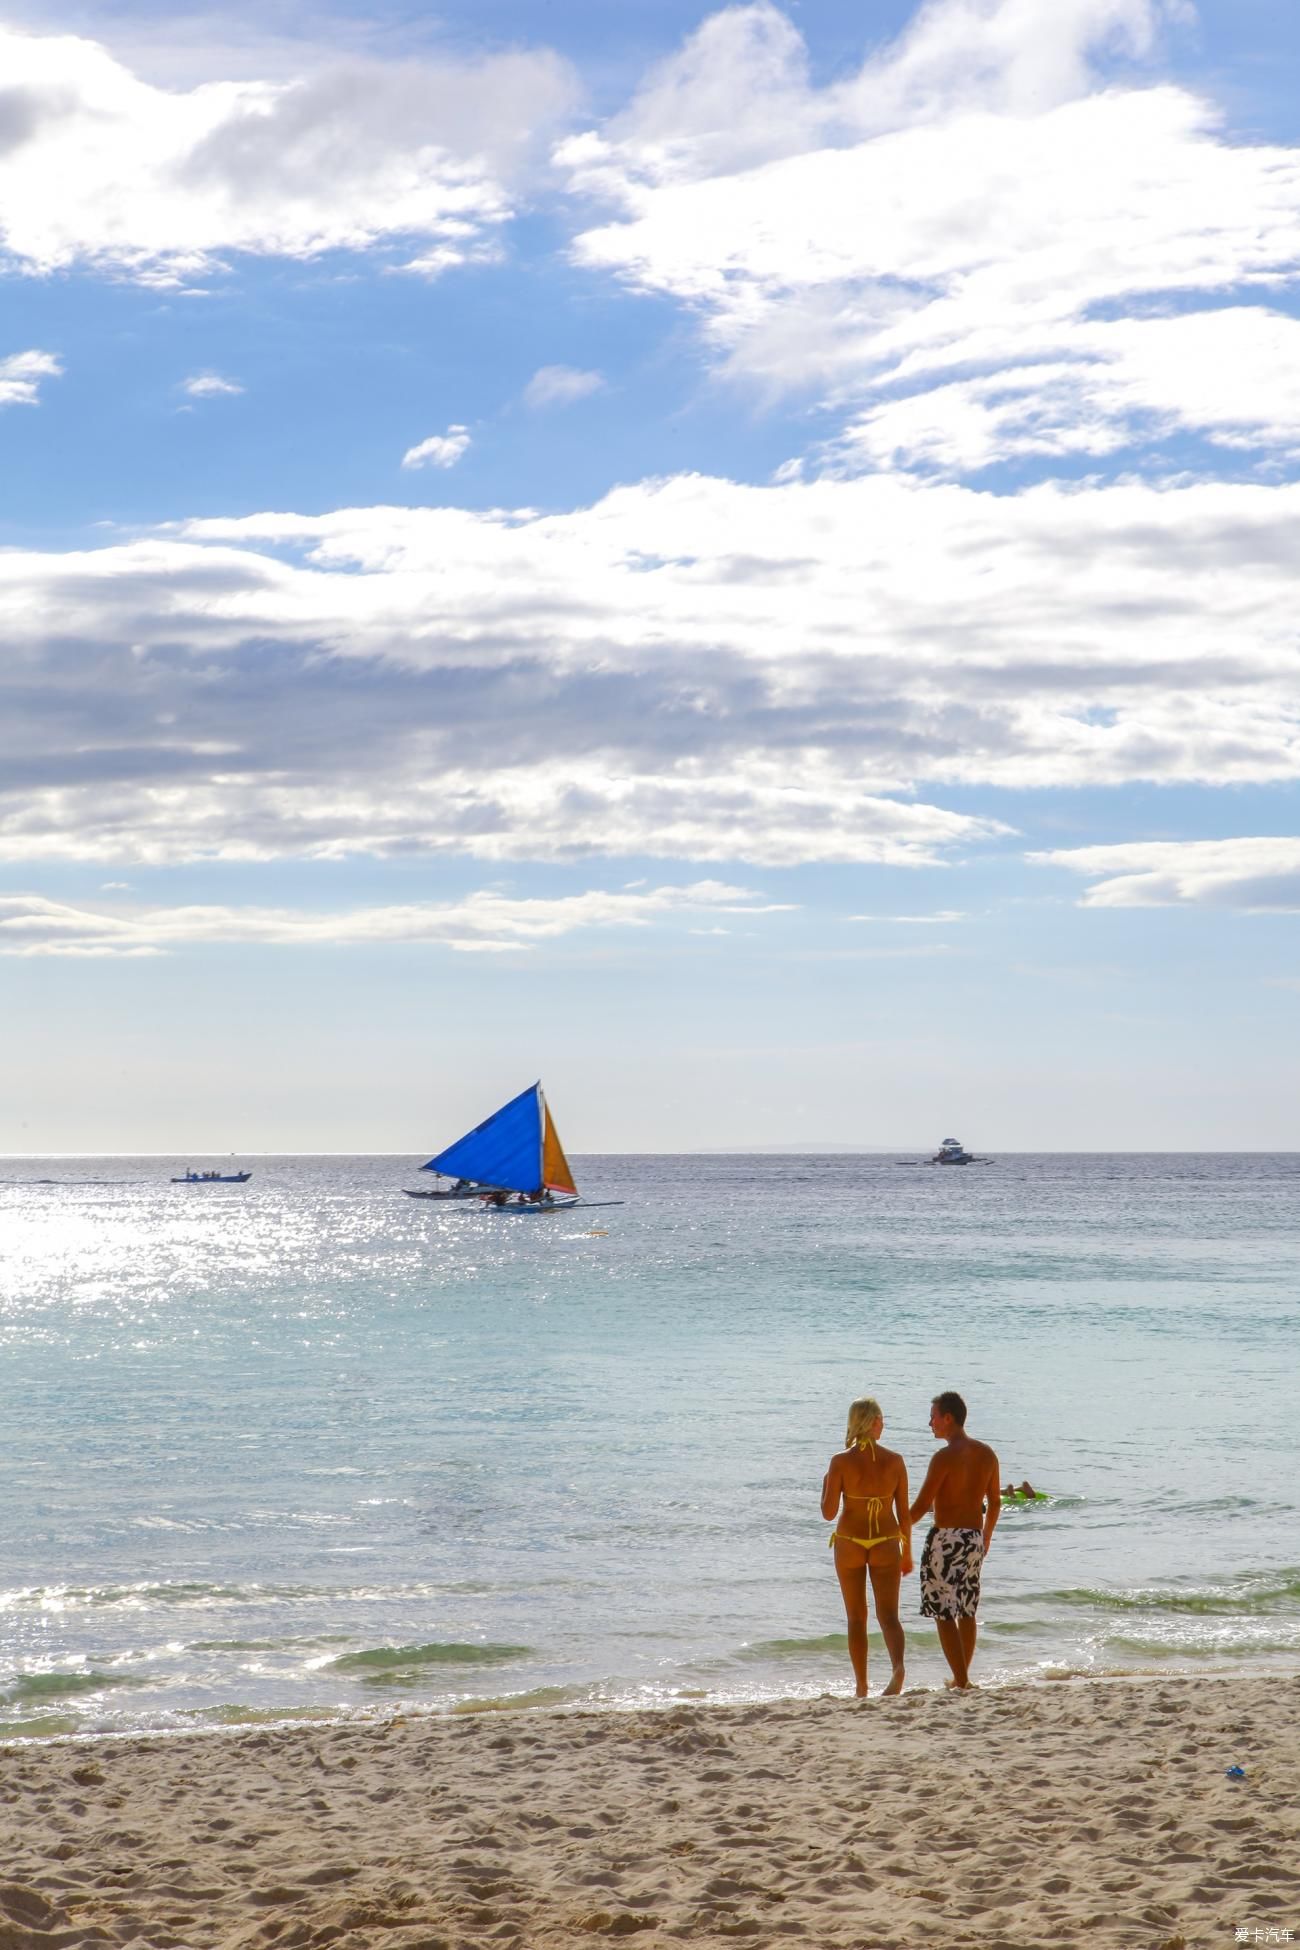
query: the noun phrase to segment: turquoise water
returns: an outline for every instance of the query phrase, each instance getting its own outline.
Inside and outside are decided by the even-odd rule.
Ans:
[[[848,1689],[841,1610],[817,1506],[820,1479],[854,1394],[874,1392],[917,1483],[934,1444],[925,1425],[931,1394],[955,1385],[971,1403],[971,1427],[1053,1500],[1005,1514],[986,1571],[979,1666],[990,1678],[1300,1665],[1299,1439],[1292,1393],[1300,1362],[1300,1157],[1012,1157],[984,1170],[915,1170],[876,1156],[579,1159],[587,1195],[628,1201],[613,1209],[508,1221],[403,1198],[415,1160],[259,1157],[247,1187],[171,1187],[171,1160],[0,1160],[0,1312],[6,1491],[0,1546],[0,1725],[10,1735],[234,1722],[247,1717],[562,1702],[629,1705],[686,1697],[737,1699]],[[911,1677],[936,1684],[941,1668],[931,1628],[909,1622]]]

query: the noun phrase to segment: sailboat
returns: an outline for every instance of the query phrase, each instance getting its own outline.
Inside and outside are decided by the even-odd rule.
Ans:
[[[441,1196],[461,1201],[478,1196],[482,1210],[510,1215],[537,1214],[599,1204],[619,1204],[623,1201],[588,1201],[581,1199],[539,1081],[518,1095],[461,1138],[420,1167],[456,1179],[455,1187]]]

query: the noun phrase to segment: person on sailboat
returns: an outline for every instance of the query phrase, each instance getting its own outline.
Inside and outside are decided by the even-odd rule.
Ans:
[[[858,1699],[867,1697],[867,1578],[869,1574],[879,1624],[893,1668],[884,1695],[896,1695],[903,1690],[905,1638],[899,1615],[900,1582],[913,1568],[906,1465],[902,1457],[878,1444],[885,1420],[879,1404],[870,1396],[853,1402],[849,1408],[844,1451],[832,1458],[822,1485],[821,1512],[835,1526],[830,1539],[847,1618],[849,1649]]]

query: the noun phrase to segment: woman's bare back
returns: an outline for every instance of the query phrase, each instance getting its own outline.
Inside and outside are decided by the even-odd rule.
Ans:
[[[854,1447],[833,1456],[823,1487],[823,1516],[836,1522],[839,1535],[863,1544],[897,1538],[900,1527],[896,1502],[900,1488],[905,1482],[905,1464],[901,1456],[875,1443],[868,1451]]]

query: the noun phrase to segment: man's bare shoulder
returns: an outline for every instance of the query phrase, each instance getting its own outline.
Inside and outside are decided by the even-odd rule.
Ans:
[[[967,1454],[977,1463],[990,1465],[996,1468],[998,1461],[996,1454],[990,1445],[970,1437]]]

